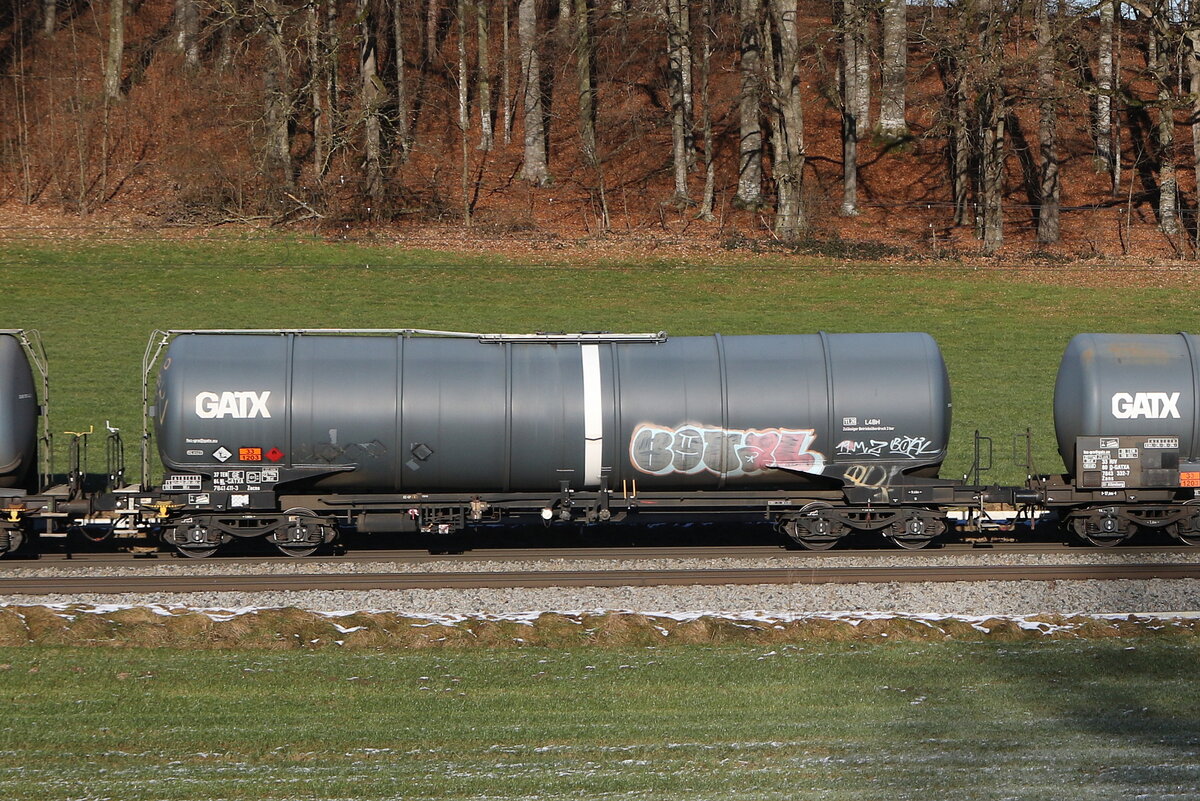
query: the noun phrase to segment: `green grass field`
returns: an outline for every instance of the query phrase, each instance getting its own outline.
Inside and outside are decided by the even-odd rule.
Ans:
[[[1035,799],[1200,798],[1200,700],[1194,671],[1200,644],[1195,641],[1065,641],[1004,646],[976,643],[822,644],[773,648],[510,649],[383,654],[0,648],[0,797],[14,801],[89,799],[197,801],[291,799],[770,799]]]
[[[1200,643],[1190,638],[1019,643],[838,643],[759,647],[595,648],[409,651],[400,653],[25,647],[0,649],[0,798],[189,801],[293,799],[863,799],[1200,798],[1200,701],[1195,675]],[[1042,470],[1059,470],[1050,425],[1050,401],[1057,360],[1070,336],[1081,331],[1169,332],[1200,329],[1193,287],[1145,288],[1128,285],[1143,276],[1119,273],[1060,286],[1038,273],[957,265],[908,267],[773,262],[543,264],[274,238],[206,242],[22,243],[0,252],[0,327],[38,327],[45,336],[55,377],[54,428],[58,432],[112,424],[139,431],[140,362],[151,329],[205,327],[422,327],[488,331],[578,330],[667,331],[675,335],[923,330],[935,335],[943,348],[955,387],[955,443],[944,475],[966,470],[972,429],[997,438],[996,481],[1020,482],[1023,472],[1005,465],[1009,435],[1032,425]]]
[[[899,268],[868,264],[834,265],[810,259],[786,264],[769,255],[748,263],[745,256],[699,265],[662,261],[643,263],[603,261],[591,266],[514,263],[508,258],[441,254],[281,237],[242,239],[232,237],[200,242],[22,243],[7,246],[0,257],[0,326],[39,328],[44,334],[54,373],[53,424],[56,431],[101,429],[106,419],[128,431],[140,431],[140,363],[149,332],[157,328],[325,327],[407,327],[520,332],[551,330],[667,331],[674,335],[920,330],[933,334],[944,350],[955,392],[953,447],[943,475],[958,477],[971,465],[971,434],[977,428],[996,439],[996,482],[1020,482],[1025,472],[1010,466],[1011,436],[1030,425],[1036,433],[1036,464],[1043,473],[1061,470],[1051,430],[1051,396],[1058,358],[1072,334],[1087,331],[1155,333],[1200,329],[1193,287],[1130,287],[1141,275],[1116,272],[1078,286],[1049,285],[1038,272],[956,265]],[[60,470],[65,441],[59,436]]]

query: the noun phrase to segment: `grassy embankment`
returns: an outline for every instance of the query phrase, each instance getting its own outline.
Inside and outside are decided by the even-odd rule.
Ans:
[[[1003,647],[973,643],[815,644],[779,647],[422,651],[401,654],[155,651],[120,649],[0,649],[0,796],[17,801],[54,798],[189,801],[244,799],[795,799],[1196,798],[1200,779],[1200,694],[1194,692],[1199,643],[1192,641],[1051,642]]]
[[[419,252],[290,238],[242,239],[227,237],[211,241],[26,244],[8,246],[0,258],[4,326],[41,328],[53,363],[55,431],[101,428],[106,419],[130,432],[139,430],[140,361],[149,332],[156,328],[325,327],[416,327],[488,331],[582,330],[649,331],[664,329],[674,335],[921,330],[934,334],[945,354],[955,391],[953,446],[943,474],[958,477],[970,466],[971,432],[977,428],[996,439],[996,482],[1022,481],[1023,471],[1009,466],[1010,437],[1030,425],[1036,433],[1036,464],[1045,473],[1061,469],[1051,430],[1051,395],[1058,358],[1070,336],[1081,331],[1164,332],[1200,329],[1192,288],[1144,288],[1127,285],[1140,274],[1116,274],[1078,286],[1052,285],[1042,273],[993,267],[971,270],[960,265],[903,267],[868,264],[834,267],[814,259],[786,262],[767,255],[750,262],[743,253],[707,264],[598,262],[592,266],[517,263],[505,258]]]

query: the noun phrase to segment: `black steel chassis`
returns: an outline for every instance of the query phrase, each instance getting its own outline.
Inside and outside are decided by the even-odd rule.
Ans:
[[[1030,480],[1029,489],[1041,499],[1041,504],[1046,510],[1057,514],[1062,524],[1087,541],[1100,546],[1116,545],[1141,530],[1165,532],[1189,545],[1200,545],[1200,499],[1192,488],[1083,489],[1073,485],[1067,476],[1040,476]]]
[[[983,525],[985,504],[1019,502],[1016,489],[976,487],[937,479],[915,479],[892,487],[747,491],[724,490],[672,492],[624,490],[572,490],[564,484],[559,492],[290,494],[256,493],[255,504],[273,500],[269,508],[236,509],[189,506],[184,495],[158,493],[136,500],[147,527],[157,530],[166,543],[191,556],[206,556],[234,538],[262,537],[290,555],[305,555],[334,540],[340,530],[352,528],[363,534],[403,533],[451,535],[471,526],[505,521],[553,524],[648,523],[678,520],[770,521],[799,545],[823,550],[852,532],[876,532],[904,547],[921,547],[950,528],[949,509],[963,510],[967,527]]]

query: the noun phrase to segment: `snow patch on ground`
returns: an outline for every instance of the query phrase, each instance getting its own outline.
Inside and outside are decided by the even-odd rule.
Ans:
[[[918,614],[881,611],[792,612],[781,610],[748,610],[733,613],[708,610],[662,611],[595,608],[591,609],[537,610],[503,614],[432,614],[383,609],[352,610],[338,609],[331,610],[315,609],[300,610],[334,620],[358,614],[400,614],[417,621],[416,626],[451,626],[474,622],[505,622],[532,625],[544,614],[559,615],[571,623],[582,624],[585,617],[615,614],[636,615],[685,623],[703,619],[724,620],[734,624],[781,624],[799,621],[831,621],[848,623],[856,627],[867,621],[906,620],[939,628],[947,622],[962,622],[984,633],[989,631],[988,622],[1010,621],[1021,629],[1049,634],[1070,630],[1073,626],[1050,623],[1035,616]],[[228,622],[247,615],[279,611],[289,607],[248,605],[230,608],[189,606],[178,604],[89,604],[56,603],[39,605],[72,622],[82,614],[107,614],[141,608],[160,616],[171,617],[187,614],[200,614],[216,622]],[[1200,619],[1200,612],[1170,612],[1112,614],[1069,614],[1061,617],[1106,621],[1135,619],[1140,622],[1168,621]],[[346,626],[332,622],[338,632],[348,634],[366,628],[362,626]],[[0,608],[20,608],[20,604],[0,603]],[[664,636],[669,632],[659,627]]]

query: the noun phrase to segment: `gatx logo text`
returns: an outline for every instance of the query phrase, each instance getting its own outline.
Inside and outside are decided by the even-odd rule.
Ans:
[[[1181,393],[1149,392],[1126,393],[1120,392],[1113,395],[1111,401],[1112,416],[1118,419],[1146,418],[1155,419],[1180,418],[1177,405]]]
[[[224,418],[245,419],[258,417],[271,418],[267,404],[271,391],[224,391],[219,393],[206,391],[197,394],[195,398],[195,412],[198,417],[205,419]]]

